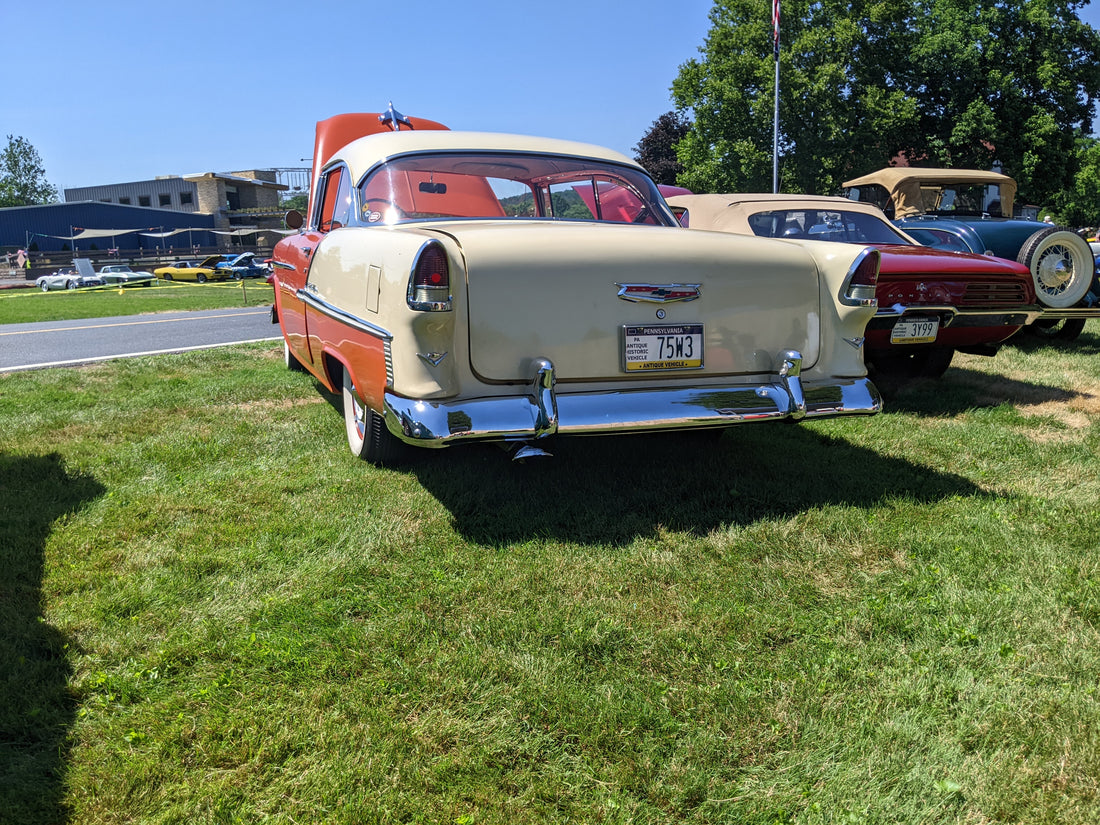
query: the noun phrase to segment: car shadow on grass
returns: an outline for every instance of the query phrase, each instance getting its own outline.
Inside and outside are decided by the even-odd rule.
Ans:
[[[964,367],[952,367],[939,379],[919,379],[908,383],[886,396],[885,410],[931,417],[952,416],[975,410],[998,407],[1005,404],[1023,406],[1093,400],[1088,394],[1062,387],[1011,378],[995,373],[968,369]]]
[[[64,822],[67,817],[63,799],[68,735],[77,708],[67,687],[71,673],[65,653],[69,640],[45,621],[42,587],[46,543],[55,520],[79,510],[106,490],[95,478],[68,471],[60,455],[18,456],[0,454],[0,553],[0,663],[0,801],[1,821],[27,824]]]
[[[498,448],[471,444],[414,459],[408,469],[452,514],[455,527],[466,539],[494,546],[540,538],[618,544],[653,535],[658,526],[701,536],[724,525],[746,525],[766,518],[785,518],[812,508],[835,505],[865,507],[896,497],[930,503],[954,496],[981,496],[987,494],[967,479],[891,457],[815,429],[813,425],[767,424],[735,427],[718,437],[716,433],[669,433],[611,437],[562,438],[553,445],[554,457],[517,464]]]

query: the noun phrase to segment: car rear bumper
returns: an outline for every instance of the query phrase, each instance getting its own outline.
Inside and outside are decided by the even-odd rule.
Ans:
[[[557,392],[551,363],[537,360],[533,379],[526,392],[512,396],[465,399],[441,402],[410,399],[386,393],[384,416],[389,431],[405,442],[425,447],[442,447],[465,441],[528,441],[555,435],[591,435],[720,427],[749,422],[875,414],[883,408],[878,389],[866,378],[839,379],[803,384],[800,374],[801,359],[796,352],[783,353],[781,372],[772,381],[760,384],[676,388]]]
[[[867,326],[868,331],[889,329],[901,318],[927,317],[934,316],[938,317],[942,328],[1013,326],[1018,327],[1029,323],[1046,314],[1039,305],[1028,305],[1004,308],[983,308],[957,307],[949,305],[908,305],[896,303],[891,306],[880,308]]]

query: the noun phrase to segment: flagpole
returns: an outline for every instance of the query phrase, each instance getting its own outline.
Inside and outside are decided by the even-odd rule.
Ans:
[[[773,46],[775,66],[773,133],[773,194],[777,194],[779,190],[778,158],[779,150],[779,118],[780,54],[780,6],[781,0],[773,0],[772,10],[773,24]]]

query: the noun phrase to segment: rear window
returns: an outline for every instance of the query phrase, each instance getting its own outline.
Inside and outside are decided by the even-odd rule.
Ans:
[[[848,243],[879,244],[909,244],[908,240],[889,223],[872,215],[860,212],[831,209],[792,209],[761,212],[749,216],[749,224],[754,234],[762,237],[830,241]]]
[[[436,219],[547,219],[673,225],[673,218],[651,179],[639,170],[586,158],[547,155],[476,153],[443,153],[398,157],[375,169],[359,185],[359,220],[365,224],[389,224]]]

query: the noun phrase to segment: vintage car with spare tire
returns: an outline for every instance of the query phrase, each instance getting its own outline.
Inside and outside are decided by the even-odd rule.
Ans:
[[[920,243],[942,249],[968,251],[1017,261],[1027,266],[1032,273],[1037,299],[1044,310],[1026,329],[1040,335],[1072,340],[1079,335],[1089,317],[1100,317],[1100,282],[1093,253],[1085,239],[1069,229],[1013,217],[1017,186],[1012,176],[985,170],[908,167],[889,167],[843,182],[847,197],[877,204],[902,229]]]

